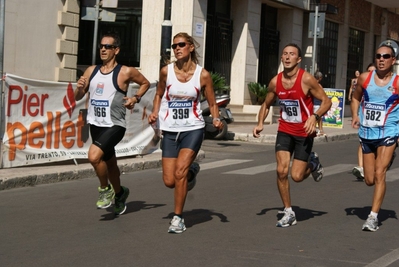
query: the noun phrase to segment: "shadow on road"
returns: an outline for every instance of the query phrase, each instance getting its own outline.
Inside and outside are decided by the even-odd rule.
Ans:
[[[184,218],[186,221],[186,227],[188,228],[193,226],[197,224],[200,224],[205,222],[213,220],[213,216],[219,217],[221,222],[229,222],[226,216],[220,213],[217,213],[207,209],[195,209],[193,210],[184,212]],[[174,215],[174,213],[170,213],[165,217],[162,218],[164,219],[172,219]]]
[[[363,207],[355,207],[347,208],[345,209],[346,213],[346,215],[354,215],[359,217],[360,219],[365,220],[366,220],[370,212],[371,208],[371,206],[367,206]],[[395,211],[391,210],[380,209],[379,213],[378,214],[378,219],[380,223],[390,218],[395,218],[396,220],[398,219]]]
[[[161,207],[167,205],[165,204],[146,204],[146,202],[144,201],[134,201],[126,203],[127,208],[124,214],[135,212],[137,212],[141,210],[151,209]],[[114,211],[112,206],[106,209],[109,213],[107,214],[103,214],[102,217],[101,221],[113,220],[114,219],[118,217],[118,216],[114,214]]]
[[[305,221],[309,219],[313,218],[317,216],[321,216],[325,214],[327,214],[327,212],[313,210],[301,208],[297,206],[292,206],[293,211],[295,212],[296,220],[299,221]],[[281,211],[282,209],[280,206],[279,208],[275,208],[265,209],[261,210],[257,215],[264,215],[268,212],[273,210],[277,211]],[[279,218],[277,219],[281,219],[280,217],[284,216],[282,215],[275,214],[277,215],[275,216]]]

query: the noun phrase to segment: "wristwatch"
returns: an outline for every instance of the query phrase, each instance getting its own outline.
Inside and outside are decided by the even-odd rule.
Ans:
[[[316,113],[312,114],[315,116],[317,122],[318,121],[319,121],[321,117],[317,114]]]
[[[141,99],[141,96],[140,96],[136,94],[137,95],[132,96],[136,98],[137,102],[135,103],[140,103]]]

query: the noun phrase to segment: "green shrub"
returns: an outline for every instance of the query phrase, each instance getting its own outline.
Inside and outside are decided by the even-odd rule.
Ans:
[[[262,85],[259,83],[255,82],[251,82],[248,84],[248,88],[250,92],[256,99],[257,104],[262,104],[264,101],[268,92],[268,89],[266,85]]]
[[[210,72],[213,83],[215,94],[219,94],[226,93],[231,90],[229,84],[228,86],[225,77],[221,76],[221,74],[217,73]]]

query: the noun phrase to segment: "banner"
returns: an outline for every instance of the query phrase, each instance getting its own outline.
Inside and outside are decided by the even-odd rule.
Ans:
[[[6,168],[75,159],[86,159],[88,150],[92,142],[89,132],[89,126],[86,122],[88,94],[80,101],[75,101],[74,96],[75,83],[64,83],[33,80],[7,74],[5,80],[5,107],[4,111],[5,119],[5,131],[3,139],[2,166]],[[115,148],[117,157],[148,154],[158,149],[159,138],[147,121],[148,116],[152,110],[152,104],[156,89],[153,83],[150,88],[142,98],[140,103],[136,104],[133,110],[126,110],[126,120],[127,126],[125,136]],[[132,97],[138,89],[138,85],[130,85],[128,92],[128,96]]]
[[[331,99],[332,103],[331,107],[326,114],[322,117],[323,123],[323,127],[342,128],[343,128],[344,109],[345,105],[345,91],[344,89],[340,89],[324,88],[324,90],[327,96]]]

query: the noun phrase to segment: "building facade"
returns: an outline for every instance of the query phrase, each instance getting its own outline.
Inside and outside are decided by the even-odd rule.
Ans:
[[[347,88],[355,70],[364,71],[369,63],[374,61],[374,51],[381,41],[391,39],[399,42],[399,3],[395,0],[388,6],[380,6],[378,0],[117,0],[102,0],[105,5],[117,3],[117,8],[100,7],[103,12],[97,26],[94,20],[87,19],[98,1],[94,0],[36,0],[32,1],[18,0],[7,0],[5,6],[4,72],[32,79],[58,81],[76,81],[87,66],[93,63],[100,63],[93,38],[109,30],[119,32],[122,39],[121,53],[118,59],[120,63],[137,67],[151,82],[156,82],[163,58],[170,56],[171,37],[179,32],[186,32],[195,37],[199,45],[200,64],[210,71],[223,74],[231,88],[231,104],[244,110],[255,102],[247,87],[248,82],[267,83],[279,70],[281,49],[287,44],[292,42],[296,43],[302,48],[303,56],[301,67],[311,72],[318,70],[324,74],[323,86],[333,88]],[[323,34],[323,38],[314,39],[311,35],[312,15],[317,7],[320,16],[322,12],[324,28],[316,27],[318,34]],[[106,17],[111,17],[111,21],[107,21]]]

